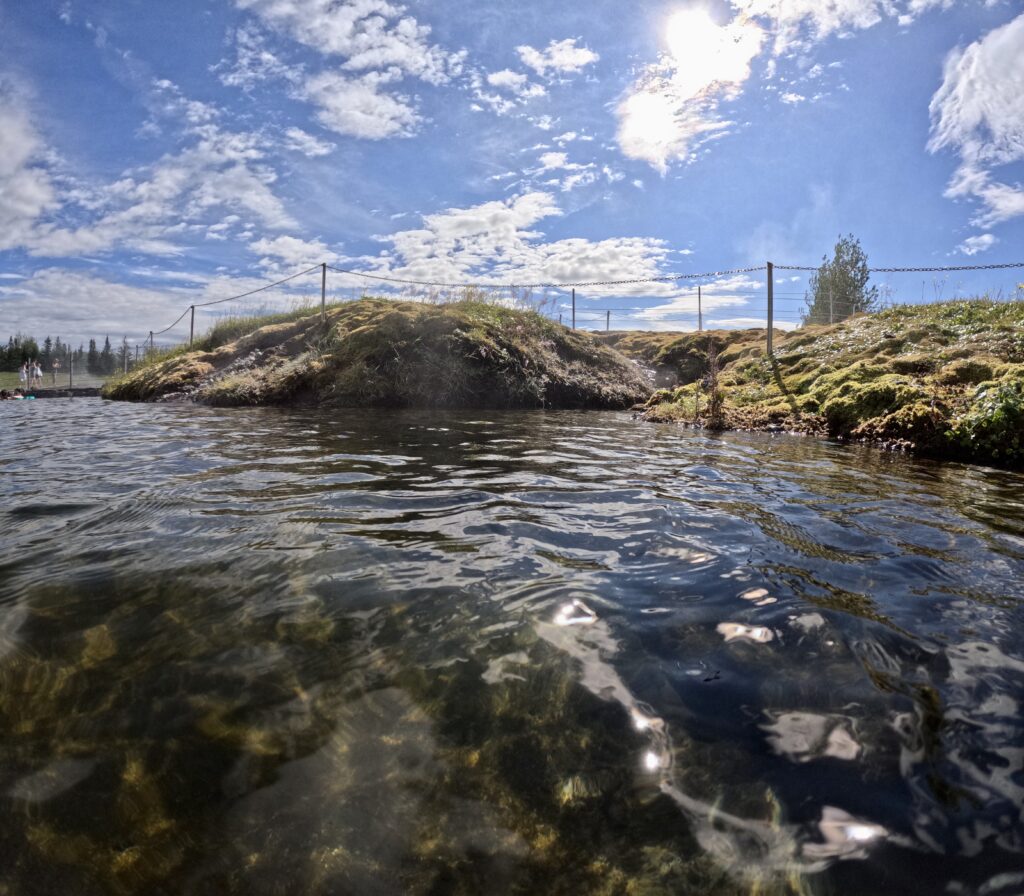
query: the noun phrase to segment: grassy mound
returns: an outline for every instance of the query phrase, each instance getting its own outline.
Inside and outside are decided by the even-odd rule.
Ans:
[[[871,442],[908,449],[918,453],[1024,467],[1024,303],[971,300],[923,306],[903,306],[829,326],[813,326],[775,337],[775,358],[766,356],[763,329],[684,335],[660,345],[652,359],[657,363],[674,363],[683,386],[658,392],[649,402],[646,418],[743,429],[789,430]],[[709,350],[714,345],[719,373],[710,372]],[[721,412],[711,421],[708,408],[720,400]],[[627,354],[630,346],[618,343]]]
[[[626,408],[649,397],[651,390],[637,365],[585,334],[573,332],[534,313],[474,302],[435,306],[378,299],[365,299],[328,308],[326,327],[318,314],[282,315],[267,322],[252,322],[248,334],[214,332],[198,343],[199,351],[179,352],[139,368],[109,384],[104,393],[107,398],[123,400],[191,399],[215,405],[320,404],[356,407],[563,407]]]

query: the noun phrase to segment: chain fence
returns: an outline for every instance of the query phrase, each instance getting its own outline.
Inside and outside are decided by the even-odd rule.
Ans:
[[[436,304],[474,300],[533,310],[570,328],[591,331],[645,330],[667,332],[689,332],[715,329],[764,328],[770,352],[773,334],[807,325],[836,323],[864,309],[864,294],[845,295],[839,290],[820,296],[812,311],[807,278],[821,267],[766,263],[762,265],[702,272],[572,282],[542,281],[519,283],[488,280],[449,282],[391,276],[388,272],[346,269],[321,262],[279,279],[235,294],[189,304],[171,324],[146,332],[126,335],[115,345],[105,344],[103,352],[85,350],[85,345],[57,339],[56,344],[38,348],[42,376],[25,383],[6,357],[8,370],[0,372],[0,388],[10,389],[27,386],[39,390],[93,389],[154,355],[193,346],[211,329],[237,328],[240,334],[254,317],[285,318],[326,311],[327,306],[368,296]],[[872,309],[982,297],[997,301],[1024,300],[1024,261],[993,264],[870,268]],[[977,274],[986,272],[990,278],[979,288]]]

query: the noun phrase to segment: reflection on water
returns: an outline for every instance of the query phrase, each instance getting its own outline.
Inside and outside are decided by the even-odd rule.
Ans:
[[[619,414],[353,414],[135,406],[58,400],[0,410],[3,536],[0,546],[0,893],[192,894],[367,893],[1017,894],[1024,885],[1024,653],[1019,589],[1024,573],[1024,478],[1009,473],[922,462],[797,439],[706,435],[636,424]]]

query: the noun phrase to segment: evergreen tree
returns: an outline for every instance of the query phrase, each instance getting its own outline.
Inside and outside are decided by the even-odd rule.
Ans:
[[[96,375],[100,374],[99,363],[99,352],[98,352],[95,339],[90,339],[88,352],[86,362],[86,369],[88,373]]]
[[[841,321],[855,314],[874,310],[878,296],[877,286],[868,287],[869,273],[867,258],[857,238],[850,234],[845,237],[839,237],[831,260],[825,255],[819,269],[810,277],[806,297],[807,309],[803,317],[803,324],[827,324]]]
[[[109,376],[114,372],[115,366],[115,360],[110,341],[108,335],[105,339],[104,346],[99,356],[98,372],[100,375]]]
[[[24,361],[38,358],[39,354],[39,345],[33,337],[26,337],[18,335],[15,340],[20,342],[19,351],[20,356],[18,360],[18,367]]]

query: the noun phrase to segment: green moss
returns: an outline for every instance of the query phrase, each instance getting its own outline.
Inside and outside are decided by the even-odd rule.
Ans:
[[[821,412],[826,419],[831,432],[838,435],[848,434],[858,426],[875,418],[884,417],[922,398],[922,391],[897,375],[889,374],[869,382],[845,381],[821,405]]]
[[[911,353],[892,358],[892,368],[897,373],[911,375],[924,375],[934,372],[938,363],[933,355],[922,353]]]
[[[736,331],[719,357],[724,366],[718,382],[724,393],[726,424],[738,428],[784,428],[895,445],[922,453],[1022,466],[1019,398],[1024,392],[1024,303],[978,300],[896,307],[874,315],[863,315],[833,326],[814,326],[775,336],[775,355],[769,360],[764,349],[764,330]],[[699,402],[693,392],[677,392],[645,413],[650,418],[701,423]],[[666,346],[697,370],[700,345],[691,334]]]
[[[991,379],[993,375],[992,365],[981,359],[964,358],[945,365],[938,373],[937,380],[944,384],[978,384]]]

